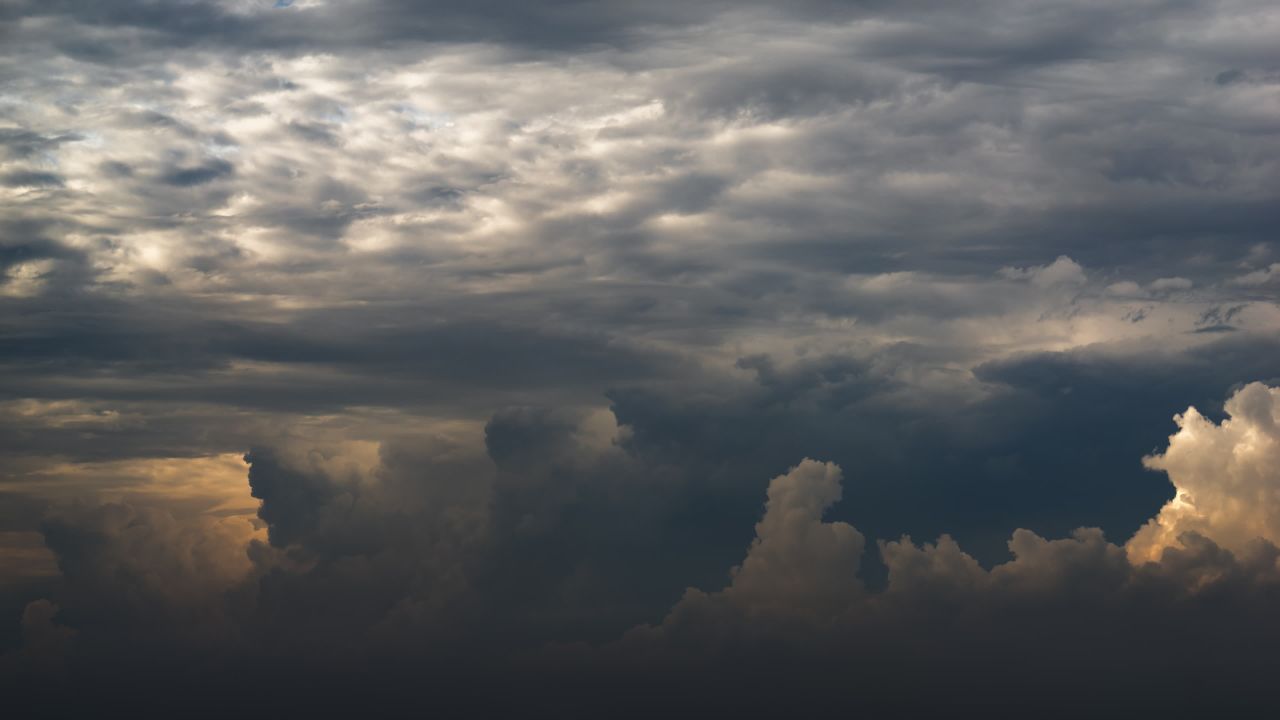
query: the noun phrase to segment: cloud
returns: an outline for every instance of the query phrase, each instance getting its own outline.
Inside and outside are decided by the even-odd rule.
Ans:
[[[1280,277],[1280,263],[1274,263],[1266,268],[1250,272],[1232,279],[1233,284],[1251,287],[1262,286],[1267,284],[1277,277]]]
[[[1019,681],[1060,674],[1114,690],[1130,677],[1114,666],[1136,646],[1150,673],[1221,680],[1178,645],[1228,649],[1267,596],[1265,523],[1239,508],[1180,452],[1183,431],[1163,455],[1173,486],[1139,460],[1164,444],[1168,417],[1194,403],[1184,420],[1220,465],[1256,446],[1231,427],[1262,427],[1244,404],[1222,425],[1222,391],[1276,378],[1275,228],[1280,222],[1274,8],[1257,0],[1098,2],[635,2],[217,0],[0,2],[0,554],[0,647],[21,642],[24,608],[34,601],[29,629],[55,638],[87,674],[131,631],[185,672],[264,683],[293,671],[300,689],[337,685],[308,678],[307,667],[378,672],[456,664],[456,679],[548,643],[603,643],[680,607],[681,625],[657,633],[717,652],[733,643],[769,669],[766,645],[789,647],[803,672],[764,673],[799,698],[825,698],[826,660],[897,688],[921,673],[954,690],[1005,673],[999,656],[1031,658]],[[144,606],[156,605],[160,635],[191,616],[232,632],[235,648],[175,629],[169,642],[144,629]],[[850,657],[842,642],[902,661],[898,680]],[[844,488],[827,469],[797,460],[820,457],[849,472]],[[1144,620],[1190,629],[1162,639]],[[1141,543],[1118,544],[1155,516]],[[51,551],[72,568],[51,574]]]
[[[459,613],[454,604],[469,591],[471,580],[466,569],[487,532],[490,470],[482,460],[443,436],[410,443],[350,443],[322,448],[300,444],[256,449],[247,456],[254,495],[263,501],[258,515],[267,526],[269,546],[259,544],[248,549],[257,574],[244,591],[256,599],[252,615],[244,620],[265,646],[315,654],[318,661],[341,662],[342,654],[410,643],[449,629],[445,621]]]
[[[1087,281],[1083,268],[1072,259],[1064,255],[1060,256],[1048,265],[1025,268],[1003,268],[1000,272],[1002,276],[1012,279],[1024,279],[1037,287],[1048,288],[1064,285],[1082,285]]]
[[[1240,389],[1225,403],[1226,418],[1218,424],[1192,408],[1174,418],[1180,430],[1170,437],[1166,451],[1144,458],[1144,466],[1167,473],[1177,493],[1129,543],[1129,552],[1136,558],[1156,557],[1185,533],[1198,533],[1235,552],[1245,552],[1258,538],[1280,544],[1280,507],[1276,503],[1276,488],[1280,486],[1280,390],[1255,382]]]
[[[749,618],[792,615],[824,617],[837,613],[861,596],[862,588],[856,576],[864,546],[864,537],[851,526],[843,522],[827,523],[822,521],[823,512],[841,496],[841,470],[834,465],[806,459],[787,473],[774,478],[769,485],[764,515],[756,527],[756,535],[741,564],[732,569],[730,584],[721,592],[710,596],[691,590],[672,611],[673,617],[689,613],[706,613],[709,605],[728,604]]]
[[[808,459],[772,479],[752,541],[720,591],[686,590],[658,625],[638,625],[614,642],[566,643],[566,630],[549,610],[558,602],[582,613],[598,595],[589,582],[623,547],[646,542],[618,519],[646,515],[655,486],[640,484],[615,442],[622,430],[597,416],[568,416],[537,408],[512,408],[490,420],[485,458],[445,438],[391,444],[289,445],[251,452],[251,481],[271,543],[262,543],[210,515],[182,518],[159,508],[119,504],[66,506],[48,515],[42,530],[65,579],[55,598],[29,605],[26,649],[5,659],[14,666],[56,673],[66,660],[110,653],[128,638],[134,650],[119,661],[138,670],[148,667],[150,652],[208,659],[217,674],[234,664],[305,654],[311,667],[334,673],[377,658],[412,663],[499,657],[499,683],[537,676],[548,690],[604,673],[578,700],[590,707],[622,682],[669,683],[669,692],[694,699],[755,673],[767,672],[777,683],[761,689],[762,708],[809,682],[825,688],[854,676],[868,681],[851,707],[875,708],[910,697],[910,708],[933,708],[939,697],[920,693],[921,681],[942,672],[943,696],[975,707],[1032,706],[1086,679],[1124,703],[1163,678],[1203,673],[1206,647],[1232,672],[1241,708],[1257,701],[1260,686],[1246,671],[1259,657],[1240,638],[1276,636],[1271,609],[1280,595],[1280,551],[1270,539],[1269,506],[1253,501],[1268,484],[1276,389],[1254,383],[1227,400],[1228,419],[1217,425],[1188,410],[1166,451],[1147,463],[1168,473],[1181,498],[1206,498],[1195,514],[1164,508],[1153,521],[1168,543],[1138,554],[1150,529],[1141,530],[1127,547],[1110,542],[1098,528],[1082,528],[1059,540],[1019,528],[1006,543],[1012,558],[986,568],[949,536],[918,545],[908,537],[877,543],[887,576],[881,589],[867,589],[864,535],[848,523],[826,518],[843,496],[841,468]],[[707,685],[695,690],[678,673],[711,669]],[[573,554],[552,551],[560,540],[598,543]],[[1247,507],[1252,515],[1231,520],[1215,509]],[[579,510],[604,512],[603,522],[584,522]],[[1223,690],[1216,679],[1204,691],[1216,699]],[[670,507],[678,493],[664,496],[656,507]],[[645,566],[617,568],[633,575]]]
[[[16,188],[29,187],[60,187],[64,185],[64,179],[55,173],[29,170],[25,171],[18,170],[5,173],[0,176],[0,185]]]
[[[179,187],[191,187],[205,184],[234,173],[234,166],[227,161],[215,158],[201,164],[187,167],[175,166],[165,169],[159,177],[160,182],[169,185]]]
[[[848,524],[822,521],[823,510],[840,495],[840,468],[808,460],[770,483],[768,504],[746,556],[723,591],[708,593],[690,588],[659,625],[636,627],[618,642],[588,654],[594,661],[660,678],[664,662],[718,669],[736,678],[763,671],[779,683],[760,693],[760,702],[778,702],[811,672],[820,687],[850,677],[870,678],[850,707],[880,707],[882,702],[920,709],[957,702],[977,708],[1039,707],[1045,692],[1067,708],[1083,702],[1058,696],[1086,678],[1094,690],[1111,694],[1122,704],[1139,697],[1156,706],[1177,706],[1176,697],[1152,698],[1139,689],[1165,678],[1209,671],[1200,655],[1208,645],[1221,646],[1218,669],[1235,679],[1209,692],[1216,698],[1230,686],[1240,707],[1257,706],[1266,683],[1247,671],[1260,656],[1234,644],[1251,633],[1276,634],[1266,607],[1280,586],[1280,551],[1271,540],[1274,511],[1257,493],[1276,484],[1269,452],[1275,389],[1255,383],[1240,390],[1227,403],[1229,418],[1217,426],[1189,410],[1165,453],[1148,459],[1148,465],[1168,472],[1180,495],[1125,547],[1110,543],[1097,528],[1078,528],[1069,538],[1050,540],[1020,528],[1007,543],[1012,559],[986,570],[948,535],[918,546],[908,537],[878,545],[889,576],[883,592],[864,593],[857,574],[863,537]],[[1203,614],[1226,604],[1238,615],[1214,623]],[[913,695],[929,687],[946,687],[945,699]],[[1191,485],[1205,498],[1203,507],[1188,506]],[[927,673],[960,672],[954,685]],[[1239,518],[1221,514],[1221,508],[1252,514]],[[1153,527],[1168,545],[1152,545]],[[1119,652],[1123,665],[1107,659]],[[1091,662],[1099,672],[1078,667]],[[790,596],[792,604],[772,600]]]
[[[252,568],[243,550],[255,531],[244,518],[203,515],[180,516],[163,507],[113,503],[98,505],[79,503],[55,509],[41,523],[45,542],[56,556],[62,580],[58,593],[58,624],[74,628],[89,645],[87,653],[121,652],[132,660],[143,659],[156,648],[219,648],[235,641],[225,594],[246,577]]]
[[[1160,278],[1149,284],[1152,291],[1157,292],[1184,291],[1191,289],[1194,284],[1191,280],[1179,277],[1171,278]]]

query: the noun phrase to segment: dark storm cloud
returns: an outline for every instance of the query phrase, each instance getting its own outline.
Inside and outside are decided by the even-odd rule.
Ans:
[[[77,135],[46,136],[36,132],[19,128],[2,128],[0,132],[0,146],[4,147],[6,157],[10,159],[25,159],[41,153],[53,151],[61,144],[67,142],[72,142],[83,139]]]
[[[841,21],[876,18],[904,20],[903,25],[887,29],[870,48],[880,54],[912,57],[918,62],[972,70],[1000,66],[1027,66],[1070,58],[1103,56],[1119,42],[1150,39],[1141,24],[1157,25],[1165,17],[1193,14],[1201,8],[1177,2],[1145,2],[1141,8],[1114,8],[1062,1],[1007,17],[1001,2],[981,2],[963,11],[946,2],[874,3],[819,0],[790,4],[782,10],[770,3],[656,2],[642,5],[614,0],[560,0],[526,6],[491,0],[479,2],[384,0],[357,8],[340,4],[298,5],[294,4],[193,2],[170,4],[131,0],[106,6],[76,1],[48,3],[19,3],[7,9],[10,21],[23,17],[50,17],[92,28],[145,30],[155,35],[154,42],[185,47],[208,45],[284,48],[314,44],[326,28],[325,42],[332,45],[427,41],[508,43],[546,49],[575,50],[594,46],[635,44],[646,30],[704,23],[731,9],[754,11],[772,20]]]
[[[948,536],[918,546],[908,538],[878,544],[889,577],[883,590],[867,591],[859,567],[866,541],[855,528],[823,516],[842,497],[840,468],[807,460],[772,480],[754,540],[722,591],[688,590],[659,624],[638,626],[613,643],[581,645],[561,627],[552,646],[532,645],[489,666],[486,678],[523,691],[522,702],[539,706],[581,681],[568,706],[585,712],[642,687],[663,687],[652,703],[709,701],[744,712],[780,711],[808,686],[811,702],[829,708],[920,710],[959,705],[990,710],[1035,707],[1058,713],[1104,702],[1181,712],[1188,702],[1252,709],[1263,697],[1265,663],[1276,628],[1268,619],[1279,582],[1276,545],[1259,537],[1233,549],[1195,532],[1185,532],[1153,562],[1136,562],[1095,528],[1052,540],[1018,529],[1007,543],[1013,559],[986,571]],[[61,511],[45,521],[45,533],[68,579],[56,605],[32,604],[29,636],[60,638],[53,652],[111,653],[119,630],[143,634],[132,646],[164,654],[200,651],[220,678],[240,676],[230,663],[251,668],[285,648],[308,653],[311,671],[284,668],[274,677],[284,685],[328,672],[396,696],[412,687],[403,662],[431,668],[440,658],[458,658],[457,675],[441,669],[436,697],[439,703],[478,703],[469,686],[469,657],[489,643],[524,645],[530,628],[558,624],[537,594],[551,560],[575,558],[578,569],[555,594],[559,603],[598,602],[600,596],[578,595],[593,578],[581,571],[614,537],[624,542],[605,557],[636,541],[624,524],[596,528],[595,542],[576,554],[524,552],[542,545],[548,525],[526,521],[488,538],[470,533],[483,526],[489,488],[500,502],[513,488],[500,478],[520,466],[519,483],[553,466],[562,475],[588,458],[570,437],[584,425],[546,410],[524,408],[495,415],[488,432],[497,475],[441,444],[385,450],[374,469],[350,464],[340,453],[312,450],[254,451],[254,488],[324,488],[324,492],[263,492],[261,516],[273,531],[272,546],[254,545],[248,556],[255,568],[242,586],[217,565],[216,534],[190,532],[166,513],[117,505]],[[1264,423],[1280,396],[1256,385],[1233,398],[1236,422]],[[142,652],[115,656],[121,670],[168,673]],[[515,583],[499,593],[486,576],[496,570]],[[1170,676],[1197,683],[1194,692],[1166,684]],[[860,692],[838,697],[828,690],[852,682]],[[174,632],[171,622],[218,634]],[[23,651],[33,655],[46,647],[30,640]],[[754,682],[751,698],[730,691]],[[508,565],[502,553],[515,551],[522,562]],[[114,678],[89,670],[81,680]],[[375,678],[364,674],[373,666],[389,671]],[[172,688],[200,687],[174,677]],[[1090,688],[1084,696],[1071,694],[1081,681]],[[240,646],[235,625],[250,631]],[[242,690],[261,691],[251,679]]]
[[[392,43],[444,42],[500,42],[540,49],[574,49],[606,44],[623,44],[634,41],[633,32],[647,26],[704,21],[713,15],[717,6],[662,1],[638,6],[631,3],[566,0],[527,6],[491,0],[480,2],[385,0],[359,8],[339,3],[317,7],[243,3],[238,13],[224,3],[202,1],[176,4],[132,0],[107,6],[76,1],[50,3],[21,3],[7,10],[9,23],[26,16],[73,24],[83,29],[81,37],[61,43],[65,53],[93,62],[128,63],[131,59],[108,42],[95,40],[93,31],[142,32],[141,45],[152,48],[232,47],[241,49],[306,50],[322,35],[330,46],[377,46]]]
[[[65,254],[65,249],[54,243],[35,236],[31,231],[37,228],[34,224],[12,223],[3,223],[4,230],[11,233],[14,244],[5,243],[0,246],[0,267],[5,269],[24,262],[45,258],[55,258]]]
[[[1091,68],[1078,74],[1069,63],[1087,59],[1116,63],[1172,51],[1160,44],[1162,22],[1191,23],[1198,8],[1158,4],[1142,9],[1154,29],[1139,31],[1145,43],[1127,43],[1128,30],[1094,34],[1092,27],[1137,28],[1130,12],[1060,4],[1049,10],[991,23],[999,4],[964,13],[925,3],[922,16],[893,15],[889,27],[915,27],[915,42],[897,42],[894,29],[883,30],[895,48],[945,48],[945,38],[970,37],[975,48],[989,50],[1007,41],[1041,48],[1048,27],[1078,41],[1061,43],[1077,50],[1033,59],[1015,53],[1001,61],[1018,83],[958,83],[943,72],[902,65],[899,55],[862,40],[871,27],[826,42],[804,38],[772,38],[744,56],[736,43],[724,46],[732,63],[699,63],[658,77],[655,96],[686,121],[667,138],[673,176],[699,180],[636,184],[633,201],[613,210],[531,224],[530,231],[594,244],[610,264],[663,279],[680,272],[704,274],[724,260],[715,253],[689,252],[671,260],[652,252],[654,230],[639,226],[664,213],[712,213],[770,231],[764,238],[744,237],[740,244],[770,262],[799,263],[803,269],[973,271],[993,265],[1043,262],[1045,246],[1083,262],[1140,272],[1153,253],[1186,271],[1218,275],[1270,240],[1263,232],[1272,197],[1239,198],[1232,175],[1255,151],[1233,148],[1225,130],[1246,107],[1227,97],[1207,96],[1181,111],[1166,102],[1116,97],[1112,84],[1145,82],[1140,75],[1115,79]],[[254,217],[265,225],[331,241],[347,235],[354,220],[368,217],[367,198],[333,179],[310,181],[305,195],[257,209]],[[706,127],[692,121],[711,117],[812,124],[795,128],[791,138],[731,148],[729,174],[688,166],[688,144],[706,138]],[[826,192],[792,191],[784,185],[764,195],[727,193],[747,178],[770,168],[836,180]],[[1004,179],[1010,189],[1045,195],[1047,201],[1008,208],[973,195],[973,176]],[[342,148],[349,120],[320,124],[314,118],[287,120],[286,131],[309,143]],[[183,29],[187,25],[148,5],[145,12],[106,13],[93,21]],[[161,180],[184,186],[210,180],[227,169],[211,164],[162,169]],[[604,4],[573,4],[573,15],[614,17],[618,26],[642,28],[629,12]],[[1002,165],[998,155],[971,152],[969,145],[1018,147],[1030,162]],[[1089,190],[1099,173],[1123,192],[1076,202],[1060,200]],[[1217,236],[1215,267],[1188,264],[1207,232]],[[1209,85],[1193,87],[1154,84],[1147,89],[1159,97],[1211,93]],[[393,216],[425,201],[420,191],[374,211]],[[148,213],[172,212],[188,199],[155,194]],[[903,190],[885,192],[885,175],[893,182],[936,188],[916,200]],[[606,127],[600,138],[655,137],[652,123],[631,133]],[[323,18],[335,11],[329,7],[265,14]],[[632,61],[662,69],[662,45]],[[862,6],[841,17],[884,17],[888,8]],[[188,127],[171,115],[148,111],[135,115],[160,120],[161,126]],[[318,109],[319,95],[294,106],[337,119],[342,115]],[[1078,96],[1080,111],[1059,107],[1054,98]],[[1181,58],[1190,74],[1202,60],[1189,50]],[[414,6],[437,22],[450,11]],[[556,6],[524,11],[558,17]],[[904,261],[903,247],[928,248]],[[314,210],[333,199],[346,209]],[[272,173],[304,177],[283,164]],[[396,18],[396,13],[361,12],[371,18]],[[1036,76],[1044,66],[1067,76]],[[714,13],[715,6],[700,5],[688,12]],[[451,187],[444,177],[427,188]],[[1110,48],[1098,58],[1097,43]]]
[[[200,164],[186,167],[180,166],[174,166],[163,170],[159,178],[162,183],[178,187],[188,187],[202,185],[233,174],[234,166],[225,160],[217,159],[212,159]]]
[[[0,184],[10,187],[61,187],[64,183],[63,178],[55,173],[36,171],[13,171],[0,175]]]
[[[242,714],[289,696],[301,711],[377,695],[464,709],[598,711],[616,696],[711,712],[910,711],[894,703],[1003,710],[1050,702],[1198,711],[1197,699],[1245,705],[1259,698],[1277,581],[1268,391],[1250,381],[1279,384],[1280,195],[1276,14],[1270,2],[842,2],[338,2],[253,0],[85,3],[0,3],[0,568],[20,568],[0,595],[3,678],[131,693],[145,677],[160,701],[222,693]]]
[[[162,47],[229,46],[239,48],[293,49],[313,46],[322,35],[329,46],[376,46],[391,43],[438,42],[489,42],[549,50],[581,50],[601,46],[635,45],[648,30],[702,24],[723,12],[743,7],[774,12],[770,3],[676,2],[665,0],[638,5],[620,0],[556,0],[528,6],[495,0],[477,2],[382,0],[357,8],[338,3],[313,6],[252,1],[236,4],[204,1],[170,4],[131,0],[106,6],[72,0],[49,3],[21,2],[8,7],[5,19],[11,22],[23,17],[50,18],[94,29],[146,31],[144,43]],[[803,19],[847,19],[871,12],[884,12],[891,5],[819,1],[793,4],[778,16],[793,15]],[[65,49],[91,61],[125,60],[106,43],[64,43]],[[908,10],[937,10],[939,3],[917,3]]]
[[[719,525],[719,512],[706,505],[711,502],[695,477],[678,468],[656,464],[619,449],[585,418],[543,408],[521,407],[497,412],[485,426],[486,449],[495,466],[490,549],[476,581],[491,616],[500,618],[493,641],[547,642],[568,637],[602,642],[680,593],[680,578],[696,583],[716,576],[716,564],[740,538],[739,532],[719,537],[708,528]]]
[[[959,404],[919,394],[886,374],[910,349],[903,348],[857,362],[845,358],[816,360],[781,373],[762,358],[744,358],[739,364],[756,372],[758,387],[734,396],[671,397],[636,390],[612,392],[613,411],[629,432],[624,442],[630,451],[653,462],[689,468],[710,483],[724,477],[717,522],[746,522],[760,487],[742,480],[755,467],[778,473],[799,456],[824,456],[858,470],[857,481],[845,489],[850,501],[837,514],[879,538],[949,532],[987,564],[1004,557],[1004,528],[1019,526],[1058,536],[1079,525],[1101,526],[1115,537],[1128,537],[1170,495],[1167,483],[1145,471],[1136,460],[1159,445],[1168,434],[1167,419],[1190,403],[1211,413],[1220,406],[1221,389],[1251,381],[1276,383],[1280,376],[1275,339],[1255,336],[1225,339],[1181,356],[1158,360],[1142,354],[1111,355],[1088,350],[1040,354],[981,365],[974,372],[993,391],[983,401]]]
[[[401,325],[366,327],[360,314],[320,313],[309,320],[299,317],[287,327],[258,323],[209,320],[192,314],[192,308],[144,309],[127,304],[87,307],[77,303],[55,316],[10,323],[0,349],[11,380],[4,393],[9,397],[29,397],[36,382],[47,397],[99,397],[161,400],[178,382],[202,377],[201,385],[182,390],[183,400],[304,409],[359,404],[362,397],[392,406],[456,402],[467,393],[522,392],[531,396],[548,389],[597,394],[611,384],[661,376],[682,365],[680,359],[594,333],[573,333],[531,329],[504,324],[443,322],[423,324],[407,316]],[[242,360],[297,368],[293,378],[273,377],[260,383],[244,378],[220,383],[215,374]]]

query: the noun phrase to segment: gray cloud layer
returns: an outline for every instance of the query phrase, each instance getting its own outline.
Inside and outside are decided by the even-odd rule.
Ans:
[[[459,689],[496,667],[512,688],[634,673],[666,663],[694,674],[653,680],[692,702],[697,682],[767,677],[787,658],[776,688],[828,702],[832,679],[852,673],[888,689],[912,685],[885,667],[943,676],[965,647],[990,647],[947,685],[954,691],[1015,670],[1024,688],[1053,688],[1009,657],[1042,656],[1045,671],[1133,699],[1173,677],[1220,698],[1254,680],[1207,668],[1195,653],[1239,650],[1240,664],[1274,631],[1263,610],[1274,589],[1269,474],[1225,460],[1242,427],[1266,435],[1260,382],[1279,386],[1280,14],[1262,0],[978,2],[364,2],[241,0],[57,2],[0,1],[0,612],[7,673],[96,678],[172,670],[177,688],[204,670],[271,697],[258,670],[289,665],[289,683],[330,674],[395,685],[428,667]],[[1196,519],[1178,488],[1221,510],[1247,496],[1256,514]],[[880,669],[842,648],[862,644],[895,660]],[[1115,656],[1151,661],[1127,686]],[[1185,626],[1188,644],[1160,635]]]

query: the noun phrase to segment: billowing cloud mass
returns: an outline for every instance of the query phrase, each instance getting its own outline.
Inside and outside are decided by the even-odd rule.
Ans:
[[[487,427],[489,466],[473,451],[438,438],[413,450],[398,446],[256,449],[245,459],[267,536],[243,537],[207,515],[182,520],[165,511],[119,504],[68,507],[47,516],[41,529],[64,577],[53,597],[28,602],[22,617],[22,644],[3,658],[10,673],[53,678],[79,666],[83,681],[102,677],[92,661],[121,664],[114,672],[156,672],[180,689],[190,686],[160,661],[181,652],[261,693],[261,680],[242,670],[296,654],[307,662],[276,675],[284,686],[304,682],[308,671],[370,683],[364,663],[396,663],[374,686],[400,693],[417,671],[464,683],[438,693],[442,706],[471,702],[467,669],[481,662],[494,677],[546,699],[589,679],[569,708],[605,707],[612,695],[651,682],[666,689],[642,703],[704,702],[762,673],[772,678],[750,698],[721,698],[716,706],[743,712],[784,707],[797,694],[862,678],[859,696],[840,700],[847,709],[921,711],[952,703],[998,711],[1051,698],[1060,711],[1104,701],[1171,711],[1231,689],[1228,707],[1249,708],[1270,679],[1255,669],[1280,635],[1272,614],[1280,593],[1280,550],[1268,535],[1275,513],[1261,499],[1280,486],[1273,461],[1275,388],[1255,383],[1238,390],[1225,404],[1229,417],[1216,424],[1189,407],[1165,451],[1145,462],[1168,473],[1177,495],[1125,545],[1113,543],[1097,528],[1080,528],[1057,540],[1020,528],[1006,542],[1011,558],[987,569],[946,533],[934,541],[880,540],[876,554],[888,574],[882,586],[867,587],[864,535],[848,523],[825,519],[842,497],[842,468],[807,459],[771,480],[755,534],[721,590],[687,589],[657,624],[641,624],[613,638],[565,643],[557,606],[587,613],[594,596],[582,596],[582,574],[607,573],[590,549],[536,561],[537,582],[560,584],[554,606],[544,606],[523,582],[533,582],[521,544],[546,551],[563,522],[546,517],[574,512],[569,496],[526,498],[522,511],[494,502],[510,459],[553,464],[571,489],[574,473],[635,472],[634,462],[599,444],[599,420],[515,409]],[[1204,695],[1160,691],[1168,676],[1198,676]],[[496,635],[491,624],[504,615],[520,620]],[[1094,690],[1087,696],[1070,695],[1083,678]],[[494,711],[510,707],[499,697],[482,705]],[[628,532],[617,523],[597,537]]]
[[[793,675],[782,673],[750,702],[729,701],[726,707],[749,712],[756,702],[787,704],[810,683],[847,682],[852,676],[871,680],[844,707],[903,712],[958,705],[993,710],[1021,707],[1034,696],[1053,697],[1054,711],[1072,714],[1101,703],[1137,703],[1153,711],[1183,713],[1188,697],[1161,682],[1188,672],[1210,687],[1221,682],[1237,694],[1225,700],[1227,707],[1251,707],[1251,693],[1264,692],[1268,682],[1255,672],[1277,634],[1271,608],[1280,590],[1280,550],[1266,532],[1275,510],[1256,501],[1280,488],[1275,463],[1252,453],[1274,451],[1272,399],[1280,390],[1253,383],[1237,392],[1226,405],[1233,417],[1219,425],[1203,419],[1193,407],[1178,417],[1181,428],[1165,454],[1147,460],[1149,465],[1169,471],[1179,494],[1125,546],[1111,543],[1098,528],[1078,528],[1064,539],[1046,539],[1027,529],[1015,530],[1007,543],[1012,559],[986,570],[949,535],[918,545],[909,537],[879,543],[880,556],[887,569],[887,585],[878,593],[867,593],[858,575],[863,536],[847,523],[822,521],[823,513],[840,494],[841,468],[808,459],[770,482],[765,512],[743,561],[722,591],[708,593],[691,587],[658,625],[634,628],[615,644],[588,652],[587,657],[632,672],[680,681],[658,669],[675,664],[703,674],[728,667],[745,678],[756,672],[778,673],[793,663],[804,666]],[[1206,433],[1217,452],[1200,454],[1186,448]],[[1172,468],[1187,454],[1197,458],[1193,477]],[[1091,684],[1089,697],[1068,695],[1082,680]],[[1240,459],[1257,473],[1240,473]]]
[[[862,586],[856,575],[866,541],[857,530],[844,522],[822,523],[823,512],[841,496],[841,470],[833,464],[806,460],[789,472],[770,481],[764,516],[756,527],[756,537],[741,564],[732,570],[732,583],[715,598],[691,589],[677,607],[676,612],[696,615],[707,611],[705,606],[723,603],[749,618],[756,616],[789,615],[822,617],[838,614],[862,594]]]
[[[25,715],[81,715],[88,698],[146,698],[138,712],[306,710],[368,712],[368,696],[414,711],[617,715],[637,711],[908,714],[956,708],[1034,715],[1114,706],[1135,715],[1257,709],[1274,640],[1280,430],[1280,9],[1266,0],[770,2],[185,0],[0,0],[0,677]]]
[[[1175,497],[1125,545],[1111,544],[1098,528],[1077,528],[1069,538],[1048,540],[1027,529],[1015,530],[1007,543],[1012,559],[987,570],[944,533],[936,542],[917,545],[908,537],[879,543],[880,556],[888,570],[887,587],[879,594],[867,594],[858,578],[864,536],[847,523],[823,521],[824,514],[841,495],[841,468],[808,459],[770,482],[764,514],[742,564],[733,568],[729,585],[713,595],[691,588],[659,627],[645,632],[667,633],[704,630],[709,616],[724,616],[745,624],[759,617],[806,621],[820,625],[832,622],[865,623],[865,614],[879,609],[895,613],[915,605],[984,594],[998,597],[997,603],[1018,603],[1027,600],[1110,602],[1109,594],[1129,592],[1157,577],[1182,592],[1199,595],[1215,584],[1242,580],[1269,584],[1280,580],[1280,555],[1270,530],[1278,514],[1268,500],[1280,487],[1275,461],[1274,399],[1280,391],[1255,382],[1237,391],[1225,405],[1230,416],[1220,424],[1204,419],[1193,407],[1177,417],[1180,427],[1165,453],[1147,458],[1147,466],[1167,472],[1176,489]]]
[[[1280,389],[1253,382],[1235,393],[1225,404],[1226,418],[1219,425],[1192,408],[1175,418],[1180,430],[1171,437],[1167,451],[1144,459],[1147,467],[1167,473],[1176,490],[1175,497],[1133,538],[1129,549],[1139,557],[1152,556],[1188,532],[1203,535],[1237,552],[1260,540],[1280,544]]]

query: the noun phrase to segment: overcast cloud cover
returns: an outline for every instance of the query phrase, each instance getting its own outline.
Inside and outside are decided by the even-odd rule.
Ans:
[[[0,676],[15,708],[58,715],[113,701],[143,713],[426,712],[797,714],[1210,714],[1266,708],[1280,622],[1280,10],[1272,0],[683,1],[0,0]]]

